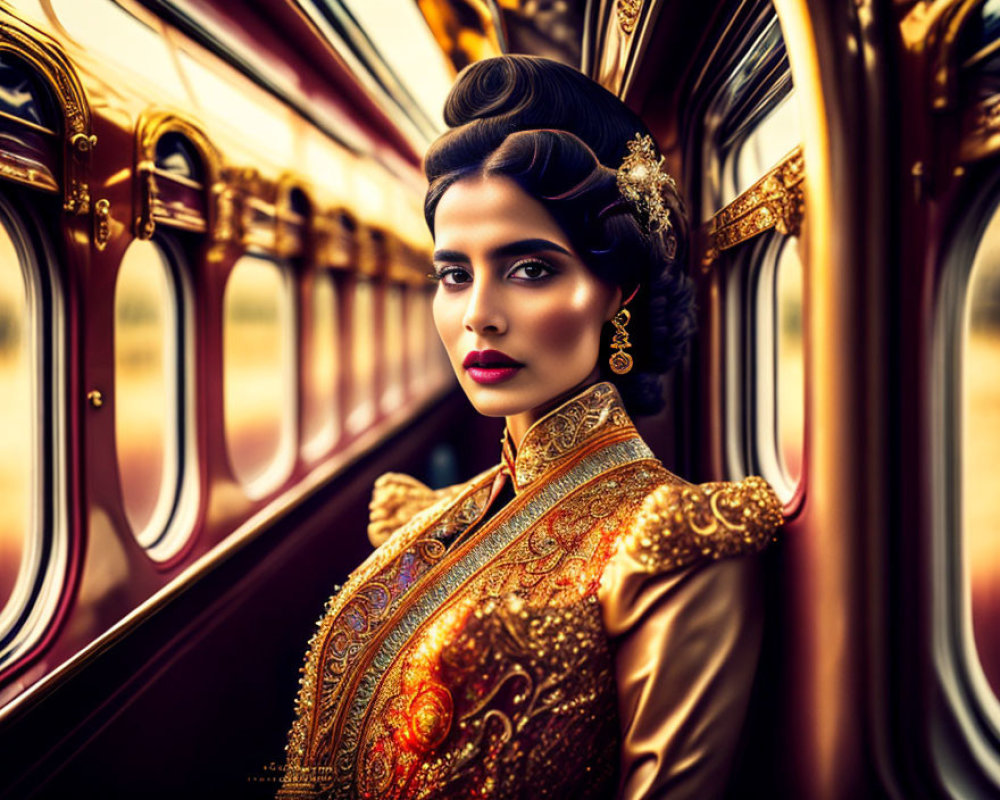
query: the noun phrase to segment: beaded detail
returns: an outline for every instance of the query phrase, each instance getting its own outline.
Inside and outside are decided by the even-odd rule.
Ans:
[[[768,484],[759,476],[750,476],[738,482],[712,482],[694,486],[661,485],[648,496],[639,511],[633,528],[622,540],[622,546],[648,572],[679,569],[700,558],[716,559],[759,551],[774,539],[774,531],[782,522],[782,504]]]

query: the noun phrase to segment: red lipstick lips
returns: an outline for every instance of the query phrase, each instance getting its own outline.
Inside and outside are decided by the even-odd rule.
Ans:
[[[500,351],[488,349],[481,351],[469,351],[463,362],[463,366],[477,383],[484,384],[494,384],[508,379],[514,376],[523,365]]]

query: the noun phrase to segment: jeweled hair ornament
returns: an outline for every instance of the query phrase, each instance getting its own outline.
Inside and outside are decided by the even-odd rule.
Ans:
[[[664,156],[657,157],[656,148],[651,136],[637,133],[634,138],[627,142],[628,153],[617,171],[617,184],[621,194],[632,206],[637,213],[637,217],[649,233],[668,232],[672,230],[669,211],[663,200],[663,190],[666,185],[676,188],[675,179],[662,169]]]

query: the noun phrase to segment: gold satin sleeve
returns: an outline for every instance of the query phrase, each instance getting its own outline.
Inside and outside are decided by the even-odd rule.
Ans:
[[[742,482],[660,487],[645,502],[635,524],[605,569],[599,593],[605,629],[614,647],[619,716],[622,728],[620,799],[668,797],[672,800],[720,797],[725,788],[740,735],[759,655],[762,624],[759,565],[755,558],[722,558],[755,552],[770,542],[781,518],[780,503],[766,483],[756,477]]]
[[[420,481],[404,473],[387,472],[377,478],[373,486],[372,498],[369,504],[368,538],[373,546],[378,547],[388,539],[392,533],[408,521],[416,514],[443,499],[455,496],[463,490],[465,484],[459,484],[436,490],[430,488]]]

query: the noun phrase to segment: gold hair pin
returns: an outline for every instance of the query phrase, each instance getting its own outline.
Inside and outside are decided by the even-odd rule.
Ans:
[[[661,168],[665,158],[661,155],[657,158],[656,149],[653,141],[649,135],[641,135],[637,132],[634,139],[627,142],[628,154],[617,171],[617,185],[622,196],[631,203],[638,213],[640,219],[650,233],[672,230],[672,226],[669,215],[669,210],[663,202],[663,187],[667,185],[676,188],[675,180]]]

